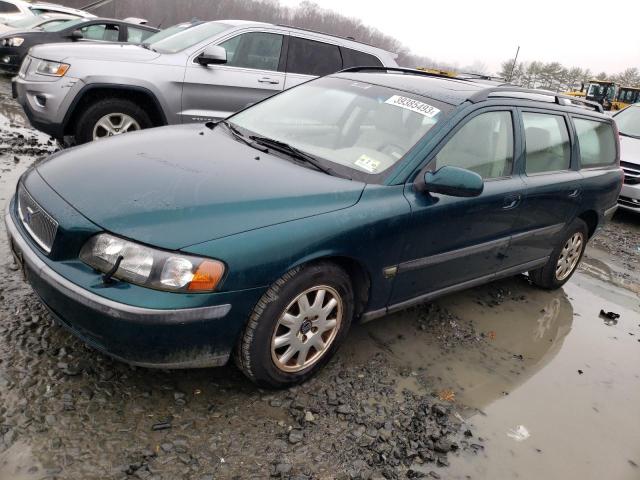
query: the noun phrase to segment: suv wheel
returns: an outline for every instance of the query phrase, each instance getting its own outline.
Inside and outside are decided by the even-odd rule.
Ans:
[[[348,332],[353,314],[354,295],[348,274],[338,266],[330,263],[319,263],[293,269],[274,283],[258,302],[240,339],[235,354],[235,362],[245,375],[260,386],[282,388],[303,382],[318,371],[330,359]]]
[[[555,289],[559,288],[569,280],[575,271],[583,255],[588,239],[588,231],[586,223],[580,219],[576,219],[566,230],[561,242],[556,247],[550,256],[546,265],[536,270],[529,272],[529,277],[535,285],[545,289]]]
[[[82,113],[78,119],[75,135],[77,145],[81,144],[150,127],[154,126],[147,113],[134,103],[128,100],[112,98],[100,101],[90,106]]]

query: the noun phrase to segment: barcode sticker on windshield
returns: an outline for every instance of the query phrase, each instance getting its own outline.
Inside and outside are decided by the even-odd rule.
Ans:
[[[380,161],[374,159],[364,154],[363,153],[353,164],[361,168],[369,173],[376,173],[377,170],[380,164]]]
[[[427,117],[431,118],[437,115],[440,111],[440,110],[432,106],[422,102],[404,96],[394,95],[384,102],[384,103],[393,105],[409,110]]]

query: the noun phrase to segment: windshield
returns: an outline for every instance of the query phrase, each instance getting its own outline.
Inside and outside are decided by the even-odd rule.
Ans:
[[[190,22],[174,25],[151,36],[146,39],[145,43],[150,44],[157,42],[183,31],[193,26]]]
[[[596,97],[602,97],[604,94],[605,90],[605,86],[598,84],[590,84],[587,92],[587,96]]]
[[[614,116],[614,118],[618,127],[620,134],[638,138],[640,138],[640,106],[631,106],[621,111]]]
[[[40,24],[43,22],[43,18],[48,18],[43,16],[41,17],[32,17],[22,18],[6,24],[9,26],[15,28],[31,28]]]
[[[79,25],[86,21],[85,19],[77,19],[75,20],[71,20],[60,23],[48,24],[42,27],[42,30],[49,32],[56,32],[61,31],[74,26]]]
[[[249,135],[278,140],[315,157],[328,168],[334,168],[336,164],[358,173],[360,178],[383,173],[398,162],[452,107],[421,96],[359,81],[330,77],[325,77],[287,91],[231,117],[230,123],[248,131]]]
[[[232,27],[231,26],[220,22],[209,22],[182,31],[173,35],[169,36],[162,40],[151,42],[149,38],[147,42],[155,50],[162,53],[175,53],[195,45]]]

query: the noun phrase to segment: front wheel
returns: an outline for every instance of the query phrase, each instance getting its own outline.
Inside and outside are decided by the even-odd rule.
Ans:
[[[588,239],[588,231],[586,223],[580,219],[576,219],[572,223],[565,231],[561,241],[555,248],[544,266],[529,273],[529,277],[534,284],[542,288],[551,290],[562,287],[571,277],[575,271],[584,253]]]
[[[152,127],[153,123],[146,112],[133,102],[117,98],[113,98],[100,101],[88,107],[78,118],[75,134],[76,143],[81,144],[143,129]]]
[[[354,296],[349,276],[342,268],[330,263],[319,263],[293,269],[275,282],[263,296],[256,306],[236,348],[235,359],[237,366],[253,381],[259,385],[276,388],[282,388],[303,382],[318,371],[330,359],[348,332],[353,314]]]

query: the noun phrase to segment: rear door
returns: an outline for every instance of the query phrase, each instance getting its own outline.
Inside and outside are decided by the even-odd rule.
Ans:
[[[280,32],[264,31],[244,31],[218,44],[227,50],[227,64],[203,66],[195,61],[200,52],[188,61],[184,80],[181,117],[183,123],[196,122],[225,118],[231,114],[283,90],[285,82],[284,64],[285,42],[286,36]]]
[[[450,136],[428,165],[434,170],[446,165],[468,169],[481,175],[485,181],[483,193],[478,197],[464,198],[438,194],[417,192],[412,185],[408,185],[404,193],[411,206],[412,212],[408,227],[404,233],[405,245],[394,286],[391,300],[393,304],[479,279],[487,279],[504,267],[502,262],[508,247],[511,233],[521,213],[521,194],[523,182],[513,169],[515,152],[520,150],[519,139],[514,130],[515,109],[507,107],[494,107],[474,112]]]
[[[292,34],[289,38],[289,44],[286,65],[286,79],[285,88],[287,89],[317,77],[326,75],[337,72],[343,68],[343,63],[339,46],[332,44],[298,36]]]
[[[582,177],[578,170],[578,159],[577,146],[573,138],[572,128],[568,115],[560,111],[554,111],[524,108],[519,110],[525,149],[522,175],[525,185],[522,213],[516,227],[509,252],[509,261],[521,264],[545,259],[554,248],[559,234],[575,216],[582,197]]]

